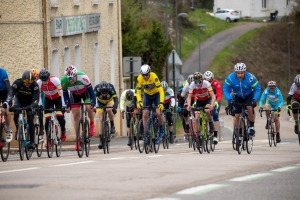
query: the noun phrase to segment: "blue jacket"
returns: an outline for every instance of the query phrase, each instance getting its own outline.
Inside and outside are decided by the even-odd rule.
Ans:
[[[261,89],[260,85],[257,80],[255,76],[248,72],[246,72],[243,80],[241,81],[239,81],[237,77],[235,72],[232,72],[225,80],[225,82],[223,86],[223,92],[226,99],[226,101],[228,101],[233,98],[230,95],[232,91],[233,90],[237,97],[245,99],[252,91],[254,92],[254,96],[253,98],[254,100],[258,100],[260,95]]]
[[[284,105],[284,102],[282,94],[279,88],[277,86],[276,89],[272,92],[267,88],[264,90],[260,99],[259,106],[262,107],[265,100],[267,100],[267,103],[275,104],[279,104],[277,105],[281,107]]]

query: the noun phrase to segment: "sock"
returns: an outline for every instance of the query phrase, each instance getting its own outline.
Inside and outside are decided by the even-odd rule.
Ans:
[[[114,126],[114,121],[110,121],[111,126]]]
[[[250,123],[250,127],[254,127],[254,122],[252,122],[250,121],[249,125]]]
[[[91,126],[93,123],[94,125],[94,121],[90,121]]]
[[[298,125],[298,120],[295,120],[295,125]]]
[[[218,131],[214,131],[214,137],[218,137]]]

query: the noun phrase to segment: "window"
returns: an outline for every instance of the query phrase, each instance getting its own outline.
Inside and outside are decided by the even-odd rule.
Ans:
[[[70,50],[68,46],[66,46],[64,50],[64,70],[71,64],[70,61]]]
[[[95,77],[95,81],[94,85],[98,84],[100,81],[100,77],[99,62],[99,56],[98,43],[95,43],[94,46],[94,67]]]
[[[81,71],[80,62],[80,47],[78,44],[76,45],[75,46],[74,61],[74,63],[75,67],[79,70],[77,71]]]
[[[52,63],[51,70],[51,74],[55,76],[60,77],[59,68],[59,60],[58,49],[54,48],[56,49],[53,49],[52,54]]]
[[[268,7],[268,0],[262,0],[262,9],[267,9]]]
[[[114,55],[114,42],[112,39],[110,42],[110,71],[111,69],[110,74],[111,72],[110,77],[111,75],[110,79],[112,84],[115,85],[115,77],[116,73],[115,70]]]
[[[288,3],[285,5],[290,5],[290,0],[285,1]]]

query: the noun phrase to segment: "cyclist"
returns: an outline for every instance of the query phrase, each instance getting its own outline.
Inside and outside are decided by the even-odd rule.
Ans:
[[[215,95],[209,82],[203,79],[203,75],[199,72],[195,72],[193,77],[194,81],[190,84],[187,102],[188,105],[187,108],[189,112],[191,109],[191,102],[193,95],[194,95],[196,103],[195,102],[195,107],[206,107],[205,112],[207,117],[209,121],[209,132],[212,134],[214,131],[214,127],[213,120],[211,114],[211,112],[214,108],[215,103],[216,99]],[[199,117],[200,112],[195,112],[195,120],[197,121]]]
[[[166,116],[168,123],[170,135],[170,143],[172,144],[174,143],[173,130],[173,114],[172,114],[175,104],[174,91],[168,85],[166,81],[162,81],[161,84],[162,87],[164,91],[164,103],[163,105],[165,109],[170,109],[166,112]]]
[[[94,91],[95,95],[97,99],[97,106],[105,106],[114,107],[112,108],[106,108],[110,122],[111,125],[110,134],[114,134],[115,132],[114,120],[114,116],[117,112],[118,102],[119,104],[118,99],[116,91],[113,85],[104,81],[101,82],[101,83],[95,86]],[[100,142],[98,146],[100,150],[101,148],[102,150],[102,143],[101,138],[102,130],[103,110],[104,112],[103,108],[97,108],[98,117],[100,122],[99,125],[99,130],[101,131],[99,135],[100,137]]]
[[[164,136],[163,123],[163,118],[161,114],[161,112],[164,108],[163,104],[164,100],[164,92],[160,84],[160,82],[157,76],[154,72],[151,72],[151,69],[149,65],[145,64],[143,65],[142,65],[140,70],[140,74],[137,78],[137,90],[136,94],[137,100],[137,108],[140,109],[144,106],[150,106],[153,104],[157,107],[156,109],[156,113],[160,127],[160,135],[159,133],[160,138]],[[149,110],[144,108],[143,113],[143,127],[146,127],[146,124],[149,117]],[[144,89],[144,95],[143,100],[142,102],[141,92],[142,94],[142,89]]]
[[[60,79],[54,76],[50,76],[50,72],[46,69],[42,69],[39,74],[39,79],[37,82],[39,86],[40,92],[44,92],[45,98],[44,104],[44,108],[47,109],[53,108],[60,109],[64,112],[66,108],[65,102],[63,97],[63,93]],[[61,140],[63,143],[66,139],[65,119],[61,111],[57,111],[56,113],[61,129]],[[45,125],[45,129],[47,132],[49,122],[51,119],[51,112],[49,111],[45,111],[44,113],[46,120]],[[40,97],[39,105],[43,105]],[[41,133],[39,134],[43,134],[43,132]]]
[[[6,69],[0,68],[0,101],[3,102],[1,112],[4,113],[4,109],[9,109],[9,107],[12,97],[12,90]],[[10,119],[10,114],[6,114],[8,115],[3,115],[5,120],[6,128],[6,142],[9,143],[12,139],[12,129],[10,125],[11,117]]]
[[[234,67],[234,72],[229,75],[225,80],[223,87],[223,92],[227,102],[230,107],[234,107],[235,118],[238,119],[241,113],[242,107],[239,105],[234,105],[234,102],[238,104],[243,103],[247,104],[248,115],[250,123],[250,130],[249,134],[253,136],[255,133],[254,125],[255,119],[255,115],[252,111],[254,107],[256,107],[258,99],[260,95],[261,89],[260,85],[255,76],[250,73],[246,71],[246,65],[243,63],[237,63]],[[230,93],[235,92],[235,97],[233,101]],[[239,128],[239,133],[242,133],[242,128]],[[235,120],[237,126],[238,120]]]
[[[34,76],[32,72],[28,70],[27,70],[23,73],[22,77],[14,81],[12,85],[12,97],[15,97],[14,102],[14,107],[18,108],[29,107],[37,109],[36,108],[38,107],[39,97],[39,89],[38,85],[34,80]],[[30,144],[28,146],[29,149],[35,149],[34,138],[35,137],[34,132],[34,116],[32,110],[27,110],[26,112],[28,125],[29,125],[30,140]],[[18,131],[18,121],[19,113],[22,111],[15,111],[14,114],[14,122],[16,126],[16,130]]]
[[[204,79],[211,83],[211,85],[215,95],[216,95],[216,99],[215,104],[219,104],[215,106],[218,108],[213,109],[212,113],[213,117],[215,131],[214,132],[214,139],[213,137],[214,144],[217,144],[218,142],[219,121],[219,113],[221,105],[222,95],[222,88],[220,83],[218,80],[214,79],[214,74],[210,71],[206,71],[204,74]]]
[[[122,115],[123,120],[124,118],[124,114],[126,110],[126,122],[127,126],[128,140],[128,146],[131,146],[132,142],[130,137],[132,133],[131,134],[130,125],[131,116],[129,112],[134,112],[134,108],[132,107],[136,107],[136,104],[134,103],[135,91],[134,89],[127,89],[129,90],[124,90],[121,95],[120,100],[120,108]],[[131,107],[131,108],[129,107],[130,105]]]
[[[94,136],[96,131],[95,127],[94,116],[94,112],[93,112],[96,100],[92,85],[88,76],[81,72],[77,71],[76,67],[70,64],[65,70],[64,75],[61,79],[61,83],[63,92],[64,100],[67,106],[66,112],[69,113],[71,108],[73,116],[74,124],[76,127],[80,118],[80,105],[72,105],[72,103],[76,104],[81,102],[82,99],[86,103],[91,103],[91,105],[86,105],[86,108],[90,122],[90,136]],[[77,150],[77,145],[75,144],[74,150]],[[69,90],[71,95],[71,101],[69,94]]]
[[[263,92],[259,102],[260,110],[264,109],[263,108],[263,103],[264,103],[266,99],[266,103],[264,106],[265,109],[268,110],[272,109],[274,110],[278,110],[278,112],[275,112],[275,124],[277,132],[277,143],[280,143],[281,139],[280,138],[280,128],[279,113],[281,110],[281,108],[284,104],[284,102],[282,94],[279,88],[277,87],[276,86],[276,82],[271,80],[271,81],[268,82],[268,86]],[[269,115],[269,112],[266,112],[266,118],[268,119]],[[268,129],[268,121],[267,122],[265,128],[266,129]]]
[[[300,106],[300,74],[298,74],[295,78],[293,83],[288,94],[287,100],[287,110],[291,110],[291,108],[299,108]],[[297,135],[298,129],[298,110],[292,110],[293,115],[295,123],[294,130],[294,131]]]
[[[32,69],[30,70],[33,74],[35,79],[33,80],[37,81],[39,78],[39,71],[36,69]]]
[[[189,86],[193,81],[193,74],[191,74],[190,76],[189,74],[187,81],[183,82],[185,83],[182,89],[178,91],[177,97],[178,101],[178,105],[176,110],[182,117],[182,125],[184,129],[184,141],[186,137],[186,136],[189,131],[188,122],[188,112],[186,109],[182,109],[183,107],[187,107],[187,105],[186,100],[188,95],[187,95],[189,90]],[[194,101],[194,96],[193,96],[191,101],[191,105],[193,105]]]

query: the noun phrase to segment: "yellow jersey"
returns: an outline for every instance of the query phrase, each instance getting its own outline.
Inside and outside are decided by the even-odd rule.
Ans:
[[[141,90],[143,89],[145,94],[152,95],[153,95],[159,92],[160,94],[160,102],[164,102],[164,93],[163,89],[160,84],[160,82],[156,74],[152,72],[150,72],[150,75],[147,81],[140,74],[137,78],[137,92],[136,97],[137,95],[137,101],[141,101]]]

